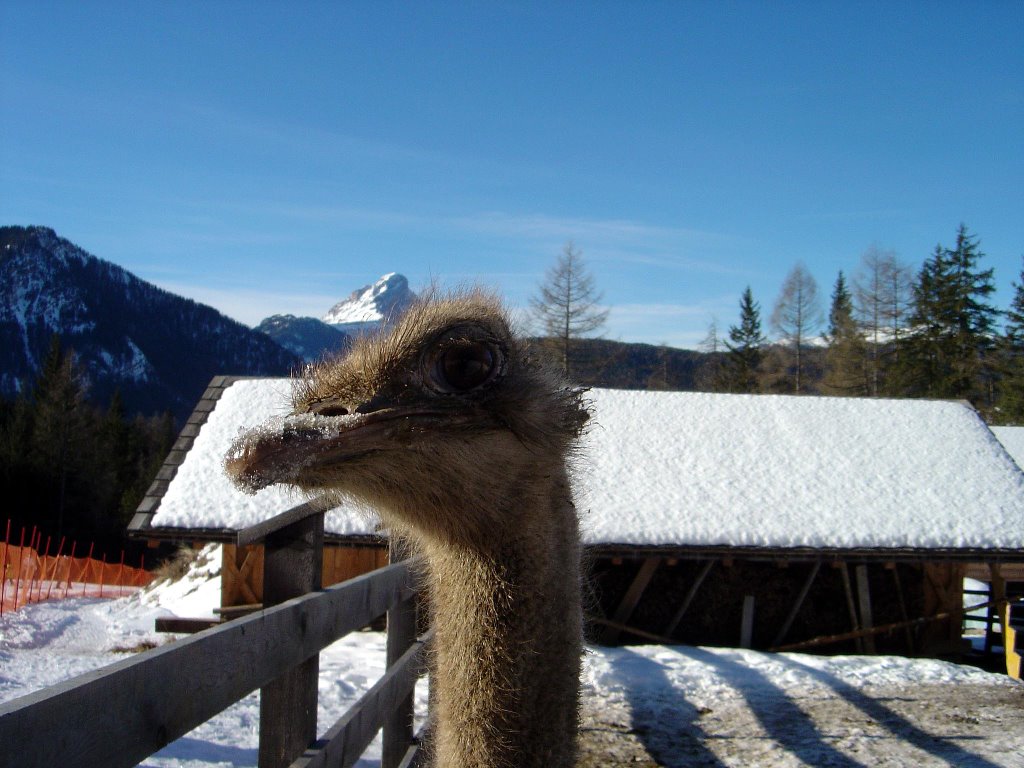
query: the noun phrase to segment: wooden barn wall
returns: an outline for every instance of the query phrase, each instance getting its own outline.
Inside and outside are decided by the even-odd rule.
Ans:
[[[754,609],[750,648],[762,649],[863,628],[867,620],[875,627],[950,611],[953,618],[814,648],[815,653],[889,653],[938,656],[958,654],[961,649],[961,586],[965,565],[949,563],[824,562],[807,588],[814,562],[759,561],[719,558],[711,566],[679,624],[667,635],[679,643],[735,647],[740,645],[745,600]],[[601,619],[612,619],[655,636],[665,637],[676,614],[709,561],[660,558],[652,573],[648,562],[649,582],[633,607],[629,609],[631,587],[635,596],[638,574],[643,581],[644,559],[597,557],[591,563],[588,613]],[[801,592],[806,588],[806,596],[780,643],[778,636]],[[593,622],[588,630],[593,640],[608,636],[599,622]],[[625,632],[617,636],[618,643],[646,642]],[[862,600],[860,584],[866,582],[868,602]],[[858,580],[858,565],[864,572]]]
[[[263,603],[263,545],[239,547],[232,544],[224,544],[222,559],[222,587],[221,608]],[[327,586],[344,581],[387,565],[388,557],[387,547],[326,545],[323,552],[323,585]]]

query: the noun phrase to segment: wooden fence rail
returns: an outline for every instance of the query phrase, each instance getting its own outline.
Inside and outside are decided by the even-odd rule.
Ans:
[[[409,561],[403,561],[329,588],[298,597],[46,689],[0,705],[0,768],[28,768],[73,765],[77,768],[112,768],[133,766],[252,692],[286,676],[334,641],[376,619],[386,611],[410,606],[416,595]],[[286,759],[294,766],[335,765],[352,765],[398,703],[410,700],[416,677],[423,672],[424,642],[413,640],[403,648],[390,650],[397,659],[382,679],[327,735],[300,755]],[[411,745],[407,739],[401,758]],[[405,725],[411,735],[412,722]]]

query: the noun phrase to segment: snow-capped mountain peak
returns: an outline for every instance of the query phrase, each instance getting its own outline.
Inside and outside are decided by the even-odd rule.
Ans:
[[[334,305],[322,318],[323,322],[333,325],[345,325],[355,323],[377,323],[391,319],[400,314],[416,297],[409,287],[407,277],[393,272],[384,275],[375,282],[353,291],[348,298]]]

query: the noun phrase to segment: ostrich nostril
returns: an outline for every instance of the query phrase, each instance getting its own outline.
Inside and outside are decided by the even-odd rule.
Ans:
[[[344,416],[349,414],[349,410],[341,405],[333,404],[329,404],[311,409],[313,413],[323,416]]]

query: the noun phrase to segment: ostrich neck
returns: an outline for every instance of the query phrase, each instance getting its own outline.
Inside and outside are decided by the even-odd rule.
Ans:
[[[435,764],[447,768],[571,767],[575,758],[581,643],[578,528],[565,475],[551,479],[551,487],[529,511],[510,503],[508,519],[518,521],[506,531],[495,532],[491,543],[426,548],[432,608],[436,630],[432,684],[435,712]]]

